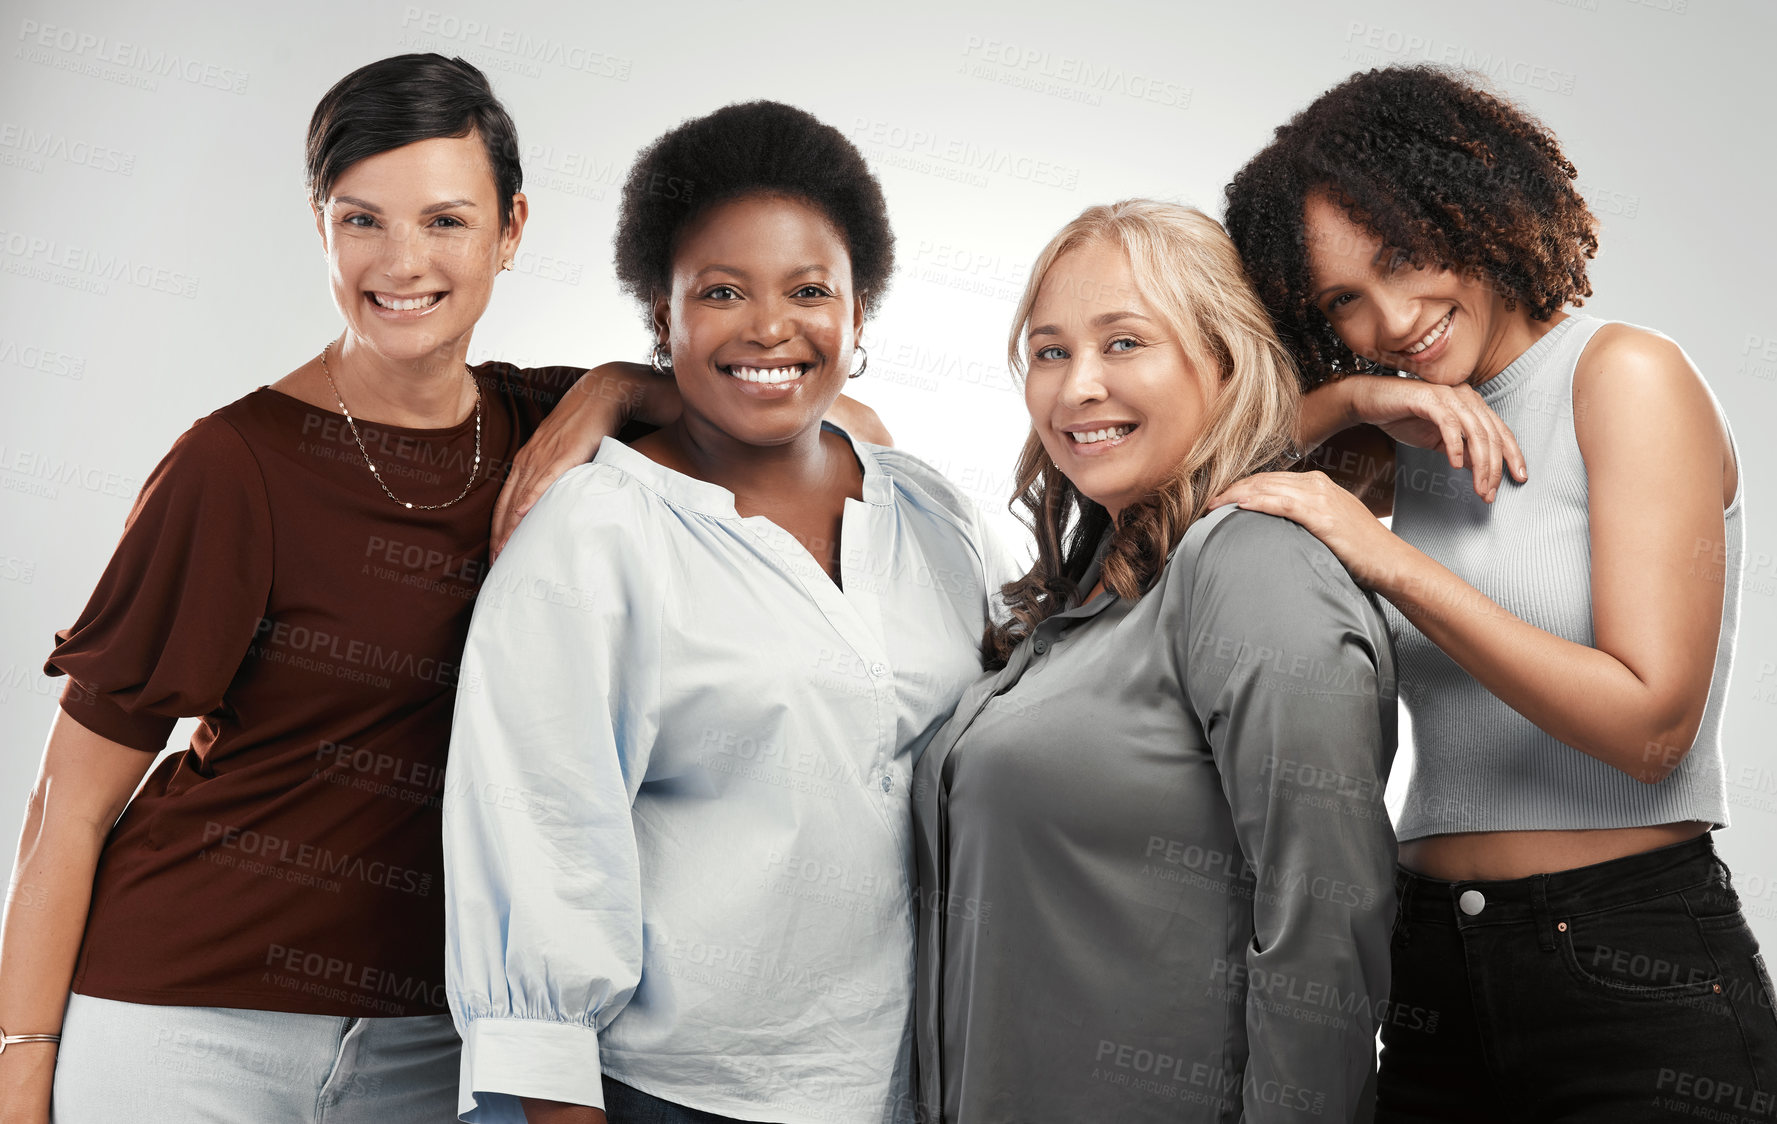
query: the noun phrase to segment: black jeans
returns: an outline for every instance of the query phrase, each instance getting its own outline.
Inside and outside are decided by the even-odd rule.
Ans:
[[[1503,882],[1447,882],[1398,871],[1399,914],[1394,933],[1391,999],[1383,1017],[1376,1122],[1384,1124],[1412,1121],[1467,1122],[1546,1121],[1630,1124],[1648,1120],[1777,1121],[1777,1023],[1769,978],[1723,865],[1707,836],[1593,866]]]
[[[605,1110],[609,1124],[746,1124],[746,1122],[704,1111],[685,1107],[653,1096],[605,1076],[602,1082],[605,1101]]]

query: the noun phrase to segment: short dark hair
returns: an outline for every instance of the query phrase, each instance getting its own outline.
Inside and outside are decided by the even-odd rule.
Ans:
[[[511,220],[513,199],[523,185],[516,127],[480,69],[460,58],[448,58],[436,53],[413,53],[385,58],[359,68],[338,81],[319,102],[310,121],[306,148],[307,186],[314,205],[322,207],[335,182],[356,162],[407,144],[435,138],[479,136],[484,144],[501,206],[501,229]]]
[[[1309,195],[1324,190],[1359,225],[1417,265],[1435,265],[1485,279],[1514,306],[1520,302],[1539,321],[1592,293],[1586,264],[1597,252],[1596,221],[1574,184],[1577,172],[1551,131],[1526,112],[1460,74],[1432,65],[1387,67],[1353,75],[1321,95],[1276,132],[1273,141],[1240,170],[1226,189],[1225,225],[1306,384],[1355,369],[1356,359],[1312,302],[1303,208]]]
[[[804,200],[825,215],[844,238],[851,259],[854,289],[872,307],[887,287],[894,261],[893,237],[881,188],[859,151],[843,134],[801,109],[782,103],[763,100],[729,105],[674,128],[640,151],[624,185],[615,239],[615,268],[622,286],[646,307],[670,288],[672,257],[680,234],[691,221],[720,203],[757,193]]]

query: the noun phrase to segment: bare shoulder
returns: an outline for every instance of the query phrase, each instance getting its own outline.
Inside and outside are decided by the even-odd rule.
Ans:
[[[1674,363],[1688,365],[1689,361],[1678,343],[1663,333],[1650,328],[1619,322],[1609,322],[1600,326],[1587,343],[1582,356],[1582,366],[1589,360],[1599,357],[1607,357],[1627,362]]]
[[[1723,466],[1725,490],[1731,496],[1735,469],[1726,426],[1701,373],[1677,343],[1661,333],[1636,326],[1612,323],[1600,328],[1582,353],[1573,380],[1574,431],[1585,459],[1623,454],[1644,456],[1648,448],[1659,447],[1665,457],[1718,457]]]
[[[1701,374],[1676,342],[1659,333],[1630,325],[1609,324],[1599,329],[1582,353],[1574,377],[1574,408],[1577,430],[1583,444],[1592,428],[1592,436],[1609,439],[1609,432],[1597,432],[1597,422],[1663,416],[1669,411],[1679,412],[1664,419],[1677,425],[1706,421],[1715,429],[1715,405]]]
[[[1701,374],[1676,342],[1661,333],[1632,325],[1612,323],[1599,328],[1582,353],[1575,374],[1574,391],[1577,414],[1583,401],[1590,405],[1602,405],[1602,398],[1631,399],[1639,403],[1643,394],[1657,398],[1692,399],[1710,405],[1710,397]]]

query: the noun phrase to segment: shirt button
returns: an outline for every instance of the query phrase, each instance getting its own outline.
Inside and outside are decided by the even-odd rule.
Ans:
[[[1045,654],[1049,646],[1048,640],[1038,639],[1033,644],[1033,650],[1037,655],[1041,655]]]
[[[1474,890],[1468,890],[1461,894],[1458,901],[1459,907],[1464,914],[1471,916],[1479,915],[1485,907],[1485,899],[1483,894]]]
[[[888,666],[884,663],[879,661],[871,664],[869,669],[870,673],[873,677],[880,678],[888,674]]]
[[[884,792],[890,792],[892,788],[892,778],[886,775],[881,778],[881,787]]]

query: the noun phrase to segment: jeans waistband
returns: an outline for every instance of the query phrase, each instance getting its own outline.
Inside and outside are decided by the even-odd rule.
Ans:
[[[1727,878],[1727,869],[1716,856],[1708,831],[1695,838],[1639,854],[1572,869],[1503,881],[1445,881],[1397,868],[1396,883],[1401,918],[1405,921],[1450,924],[1465,927],[1528,922],[1552,916],[1577,915],[1620,906]]]

